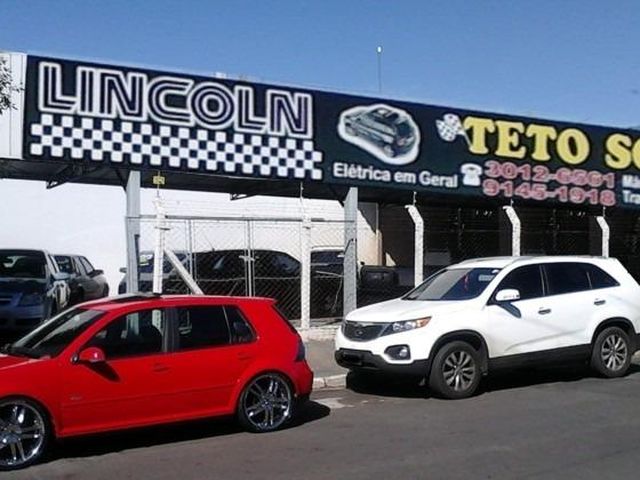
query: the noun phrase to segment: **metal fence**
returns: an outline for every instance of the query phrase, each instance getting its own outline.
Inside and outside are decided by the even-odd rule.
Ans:
[[[277,300],[279,308],[292,320],[299,320],[307,301],[311,319],[341,318],[343,314],[343,250],[345,222],[336,220],[283,218],[247,218],[167,216],[162,223],[165,248],[172,250],[206,294],[271,297]],[[156,216],[141,216],[127,221],[140,223],[140,235],[138,244],[139,258],[139,291],[152,291],[156,222]],[[189,293],[188,287],[166,258],[163,267],[163,293]],[[310,263],[310,286],[308,297],[303,295],[303,268],[305,257]]]
[[[281,310],[295,323],[309,317],[315,325],[343,318],[345,226],[354,226],[342,220],[317,218],[203,217],[173,215],[165,217],[163,230],[165,246],[174,252],[205,294],[275,297]],[[511,227],[503,222],[502,207],[440,206],[420,206],[419,211],[424,221],[424,277],[446,266],[470,258],[510,254],[510,243],[503,240]],[[379,214],[381,265],[358,264],[356,284],[357,305],[362,306],[397,297],[414,287],[414,226],[405,207],[384,207]],[[585,210],[538,207],[516,207],[521,223],[521,251],[523,255],[589,254],[600,239],[594,239],[590,223],[596,214]],[[640,217],[635,213],[612,211],[605,214],[611,230],[610,255],[621,260],[636,279],[640,280]],[[127,220],[139,224],[139,288],[143,291],[152,291],[154,244],[156,232],[156,217],[148,215]],[[189,288],[166,259],[163,269],[163,292],[168,293],[189,293]],[[365,225],[354,225],[357,230]]]

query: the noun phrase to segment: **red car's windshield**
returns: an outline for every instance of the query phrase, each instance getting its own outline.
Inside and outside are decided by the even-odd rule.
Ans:
[[[26,336],[7,347],[6,352],[10,354],[27,356],[38,358],[47,356],[54,357],[61,353],[65,348],[83,332],[100,318],[106,312],[76,308],[62,313],[48,321]]]

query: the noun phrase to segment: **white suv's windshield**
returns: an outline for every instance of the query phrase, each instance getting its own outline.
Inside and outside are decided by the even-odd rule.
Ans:
[[[474,298],[481,294],[489,284],[495,277],[500,270],[496,268],[453,268],[439,271],[413,290],[404,296],[403,299],[408,300],[436,301],[445,300],[465,300]]]

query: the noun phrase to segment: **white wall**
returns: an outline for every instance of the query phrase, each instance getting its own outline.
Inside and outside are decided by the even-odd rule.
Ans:
[[[125,230],[124,223],[126,196],[123,188],[115,187],[68,184],[49,190],[45,188],[44,182],[9,180],[0,180],[0,248],[32,248],[45,249],[53,253],[71,253],[85,255],[97,268],[104,269],[112,292],[116,292],[121,276],[118,269],[126,264]],[[169,214],[209,215],[300,216],[301,206],[299,199],[268,197],[255,197],[231,202],[228,195],[220,194],[164,190],[161,195],[166,201]],[[304,200],[304,208],[308,215],[316,217],[343,219],[342,206],[336,201]],[[360,214],[359,219],[359,242],[360,258],[368,263],[374,263],[375,236]],[[266,241],[274,248],[276,243],[282,250],[297,250],[297,237],[288,238],[273,232]],[[153,214],[154,190],[146,189],[142,191],[141,209],[143,213]],[[343,240],[341,235],[333,232],[321,237],[319,244],[340,245]],[[287,242],[296,244],[288,247]]]
[[[0,248],[40,248],[48,250],[52,253],[72,253],[84,255],[98,268],[104,269],[113,292],[120,279],[119,267],[124,265],[125,251],[124,230],[125,197],[123,188],[79,185],[64,185],[48,191],[43,182],[8,180],[0,180]]]

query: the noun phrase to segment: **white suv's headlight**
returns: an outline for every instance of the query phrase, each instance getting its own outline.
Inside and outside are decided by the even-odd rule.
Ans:
[[[412,330],[423,327],[427,325],[431,319],[431,317],[426,317],[418,319],[404,321],[394,322],[392,323],[386,333],[398,333]]]

